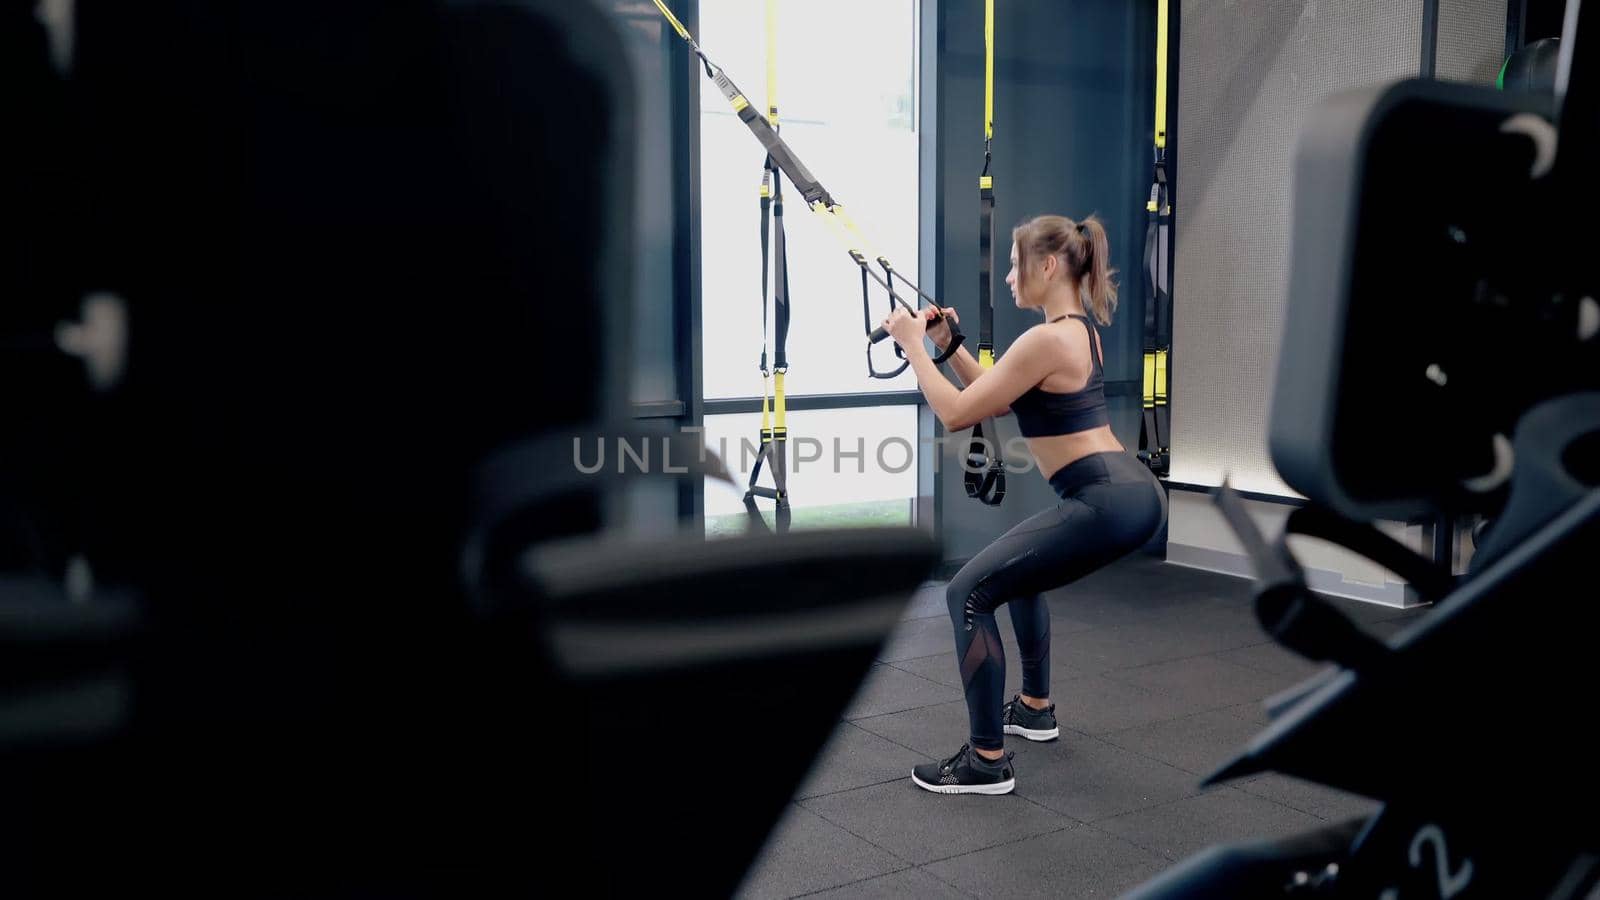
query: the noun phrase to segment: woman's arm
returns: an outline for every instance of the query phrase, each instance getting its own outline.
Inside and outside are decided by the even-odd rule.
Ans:
[[[987,371],[964,345],[945,361],[954,371],[957,378],[962,385],[970,387]],[[952,337],[947,324],[940,322],[929,326],[928,335],[942,355],[947,348]],[[943,313],[959,325],[959,317],[953,308],[944,308]],[[1007,414],[1011,411],[1008,407],[995,415]]]
[[[958,388],[943,377],[933,363],[922,340],[926,320],[899,311],[886,323],[901,344],[929,404],[948,431],[962,430],[983,419],[1004,413],[1017,397],[1045,379],[1056,362],[1048,336],[1036,330],[1025,332],[993,368],[982,372],[983,376],[965,389]]]
[[[986,372],[964,345],[946,361],[963,384],[967,386],[972,385]],[[942,353],[947,345],[938,347]]]
[[[969,387],[986,372],[964,345],[945,362],[950,365],[961,382]],[[952,338],[948,323],[941,321],[936,322],[930,321],[927,330],[927,336],[942,353],[947,349]],[[959,316],[954,308],[942,308],[939,312],[952,321],[959,325]],[[936,312],[932,306],[922,312],[931,317]]]

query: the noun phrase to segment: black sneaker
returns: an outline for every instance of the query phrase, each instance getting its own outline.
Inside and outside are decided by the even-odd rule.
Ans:
[[[965,744],[954,756],[940,763],[928,763],[914,767],[913,780],[919,787],[932,792],[947,794],[974,794],[997,795],[1010,793],[1015,787],[1013,754],[1008,752],[1001,758],[992,762],[984,759]]]
[[[1055,714],[1056,705],[1052,704],[1043,710],[1035,710],[1022,701],[1019,694],[1003,706],[1002,717],[1004,734],[1020,736],[1033,741],[1048,741],[1057,739],[1061,733]]]

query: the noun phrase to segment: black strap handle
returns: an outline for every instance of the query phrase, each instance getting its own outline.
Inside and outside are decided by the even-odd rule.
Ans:
[[[930,325],[943,321],[947,324],[951,334],[951,341],[942,353],[933,359],[936,364],[943,364],[957,351],[966,338],[954,320],[940,313],[931,320]],[[872,331],[869,336],[869,343],[874,344],[882,341],[890,336],[887,330],[880,326]]]
[[[1000,506],[1006,492],[1006,469],[997,449],[984,439],[984,422],[973,425],[972,440],[969,446],[964,474],[964,485],[968,496],[988,506]],[[992,434],[996,431],[991,420],[985,420],[990,423],[989,430]]]

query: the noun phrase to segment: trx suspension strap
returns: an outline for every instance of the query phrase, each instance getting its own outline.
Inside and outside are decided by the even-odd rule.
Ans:
[[[787,176],[809,206],[835,234],[861,272],[865,329],[868,337],[867,358],[869,376],[876,378],[893,378],[910,366],[907,360],[892,372],[877,372],[872,360],[871,346],[890,336],[883,327],[874,327],[870,307],[870,279],[887,291],[891,312],[896,303],[915,316],[920,310],[898,292],[895,278],[938,311],[940,304],[896,270],[884,254],[873,253],[881,275],[868,263],[868,242],[850,217],[813,176],[777,133],[776,101],[769,96],[769,116],[760,116],[723,70],[715,65],[662,0],[653,0],[657,8],[698,57],[708,77],[712,79],[736,113],[767,151],[766,178],[770,178],[777,233],[777,274],[774,280],[778,326],[778,352],[775,362],[776,420],[770,441],[766,439],[766,418],[763,422],[763,448],[745,497],[747,511],[756,516],[754,497],[777,499],[780,531],[787,527],[788,497],[784,477],[784,451],[787,434],[784,419],[783,378],[787,368],[783,350],[788,320],[788,302],[778,171]],[[998,504],[1004,495],[1003,465],[997,452],[976,429],[966,468],[980,471],[978,487],[969,486],[969,493],[989,505]],[[938,313],[933,321],[946,321],[951,337],[948,347],[932,361],[942,365],[958,351],[965,339],[956,322]],[[775,490],[754,485],[763,459],[773,461]],[[774,48],[769,47],[769,85],[775,84]],[[774,32],[769,0],[768,39],[771,44]],[[986,137],[992,117],[992,96],[986,112]],[[987,323],[992,312],[992,295],[982,316]],[[990,0],[987,31],[992,39],[992,4]],[[995,435],[992,419],[985,421],[989,435]],[[992,51],[988,77],[992,85]],[[985,327],[986,334],[992,341],[992,327]],[[992,344],[985,358],[992,361]]]
[[[763,380],[760,450],[751,473],[743,501],[752,524],[766,527],[756,502],[757,497],[775,500],[775,521],[778,534],[788,532],[790,522],[790,500],[787,488],[786,446],[787,442],[785,380],[787,371],[786,344],[790,313],[787,276],[787,260],[781,180],[777,175],[779,170],[770,152],[765,159],[760,191],[762,266],[761,275],[763,338],[760,369]],[[778,132],[776,41],[776,0],[766,0],[767,54],[767,121],[774,133]],[[776,332],[776,341],[772,369],[768,368],[767,335],[768,271],[772,272],[772,295]],[[769,488],[757,485],[764,462],[769,463],[774,487]],[[769,230],[772,250],[769,264]]]
[[[919,311],[896,290],[894,280],[896,275],[921,298],[938,307],[937,303],[901,274],[897,272],[883,255],[878,254],[876,260],[885,273],[882,277],[869,264],[864,250],[866,243],[858,228],[780,137],[768,118],[756,112],[740,90],[720,67],[713,63],[685,27],[661,0],[653,3],[700,60],[706,74],[717,86],[740,119],[763,145],[772,164],[786,176],[800,193],[807,205],[833,229],[862,273],[864,304],[867,300],[867,279],[875,281],[889,293],[891,308],[897,303],[915,315]],[[949,322],[952,340],[946,351],[933,361],[941,365],[958,349],[963,339],[955,323]],[[888,337],[886,330],[871,327],[869,310],[868,321],[869,344],[878,342]],[[873,378],[890,378],[904,371],[905,365],[891,373],[880,373],[872,368],[869,346],[868,369]]]
[[[871,346],[890,336],[881,326],[875,326],[870,309],[870,289],[868,283],[869,276],[888,291],[890,312],[898,304],[915,314],[916,310],[895,290],[895,277],[898,273],[884,255],[878,255],[875,260],[884,273],[882,278],[868,265],[865,254],[851,244],[847,231],[842,238],[848,254],[861,270],[864,322],[868,337],[867,363],[869,376],[878,379],[892,379],[905,371],[911,365],[905,358],[902,350],[896,344],[896,355],[905,361],[892,371],[883,372],[877,371],[872,361]],[[964,337],[955,322],[940,315],[933,321],[946,321],[952,335],[951,342],[944,352],[933,360],[935,364],[942,364],[950,358],[964,341]],[[939,308],[937,301],[924,293],[913,283],[901,276],[901,281],[934,307]],[[843,215],[842,208],[834,207],[834,215]]]
[[[1170,258],[1172,215],[1166,158],[1166,121],[1168,38],[1168,0],[1158,0],[1157,55],[1153,179],[1148,203],[1145,266],[1149,277],[1150,291],[1145,310],[1143,367],[1143,419],[1141,427],[1139,456],[1157,475],[1164,476],[1170,472],[1170,408],[1168,402],[1169,361],[1172,338],[1172,308]]]
[[[769,122],[752,108],[743,94],[721,69],[713,63],[662,0],[653,0],[657,8],[698,57],[708,77],[712,79],[739,117],[763,145],[769,155],[800,192],[808,204],[822,203],[827,209],[834,206],[833,200],[778,135]]]
[[[991,171],[993,130],[994,0],[985,0],[985,91],[984,114],[984,166],[979,178],[980,200],[979,257],[979,293],[980,329],[978,362],[985,369],[992,368],[994,361],[993,325],[993,215],[995,203]]]
[[[994,204],[993,179],[991,173],[993,126],[993,82],[994,0],[985,0],[985,92],[984,115],[984,166],[979,179],[980,198],[978,295],[980,322],[978,363],[985,370],[991,369],[995,361],[993,340]],[[974,424],[964,475],[964,483],[968,495],[989,506],[999,505],[1005,496],[1005,470],[998,446],[998,433],[991,417]]]

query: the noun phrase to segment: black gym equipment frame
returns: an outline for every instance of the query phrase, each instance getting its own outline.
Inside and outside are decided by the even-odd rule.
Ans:
[[[108,230],[109,244],[81,232],[64,248],[128,295],[132,318],[129,383],[94,404],[95,427],[118,439],[95,443],[94,588],[69,600],[0,580],[0,853],[7,896],[86,896],[156,887],[165,895],[511,896],[584,892],[630,896],[682,886],[709,896],[731,895],[938,553],[928,536],[906,528],[724,538],[650,535],[643,545],[611,529],[625,484],[608,473],[574,472],[574,441],[637,437],[628,419],[634,161],[628,51],[608,13],[578,0],[396,4],[80,3],[78,81],[91,134],[139,134],[131,144],[101,141],[100,167],[67,170],[93,188],[109,222],[161,226]],[[763,746],[716,765],[734,789],[703,794],[698,780],[649,786],[650,802],[618,818],[637,790],[638,745],[603,727],[623,696],[629,725],[658,750],[687,746],[745,701],[751,684],[786,713],[752,739]],[[717,476],[678,440],[690,485]],[[563,315],[565,340],[541,344],[544,313]],[[18,291],[15,306],[34,309],[47,297]]]
[[[1128,895],[1138,899],[1194,897],[1583,898],[1600,877],[1600,831],[1590,814],[1600,796],[1592,745],[1594,603],[1561,601],[1590,580],[1600,536],[1600,280],[1575,221],[1592,208],[1596,188],[1587,173],[1600,131],[1600,1],[1568,5],[1559,109],[1537,97],[1419,79],[1338,95],[1313,113],[1297,154],[1289,308],[1271,420],[1271,456],[1286,481],[1310,499],[1276,541],[1264,537],[1226,486],[1217,501],[1257,567],[1256,616],[1278,643],[1331,667],[1268,703],[1273,722],[1206,784],[1273,771],[1376,799],[1378,813],[1294,837],[1214,847]],[[1316,534],[1401,572],[1434,608],[1405,631],[1387,640],[1367,633],[1311,591],[1286,541],[1288,534]],[[1494,518],[1468,573],[1459,576],[1385,538],[1370,524],[1378,519],[1474,512]],[[1434,196],[1422,210],[1402,187],[1422,182],[1466,185]]]

